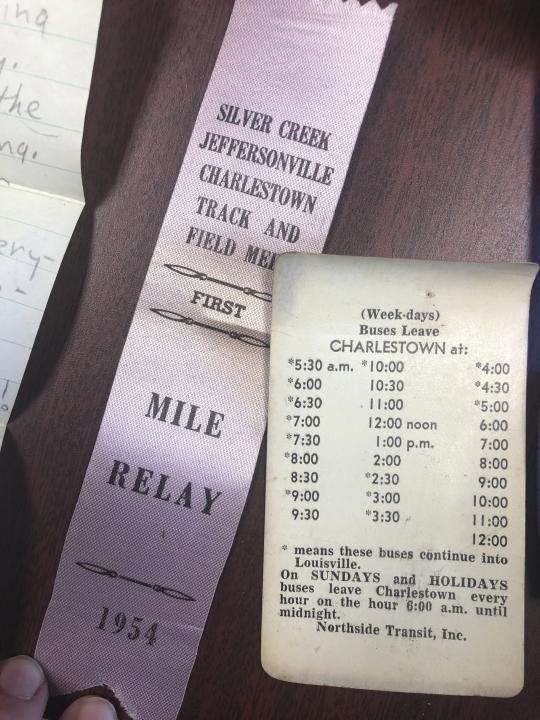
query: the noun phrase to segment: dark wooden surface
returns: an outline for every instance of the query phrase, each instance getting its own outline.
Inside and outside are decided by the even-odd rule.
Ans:
[[[55,570],[136,301],[190,134],[232,8],[232,0],[105,0],[83,150],[83,164],[88,203],[75,232],[45,314],[0,459],[0,656],[32,650],[52,588]],[[537,160],[539,114],[535,102],[540,56],[539,7],[535,0],[402,0],[326,248],[333,253],[488,261],[526,259],[539,256],[534,233],[540,219]],[[219,586],[181,713],[180,719],[291,720],[296,718],[390,720],[537,720],[540,712],[540,561],[534,518],[535,437],[540,363],[532,355],[529,376],[529,460],[527,529],[526,688],[516,699],[502,700],[379,693],[286,684],[272,680],[261,669],[259,658],[264,489],[264,446],[234,547]]]

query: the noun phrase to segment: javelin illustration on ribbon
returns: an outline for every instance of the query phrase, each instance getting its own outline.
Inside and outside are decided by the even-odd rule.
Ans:
[[[150,308],[151,312],[156,314],[165,319],[175,322],[183,323],[187,325],[193,325],[220,333],[228,336],[232,339],[237,340],[251,346],[266,348],[270,347],[269,343],[264,339],[241,333],[235,331],[231,331],[196,321],[192,318],[183,315],[174,311],[158,308]]]
[[[189,278],[200,280],[206,282],[210,282],[241,291],[246,295],[266,302],[272,302],[272,294],[267,292],[256,290],[249,287],[245,287],[217,278],[212,277],[203,272],[185,266],[165,263],[165,267],[172,271]]]
[[[92,563],[82,562],[76,562],[76,565],[85,570],[108,578],[121,580],[141,586],[162,594],[173,599],[186,601],[195,602],[195,598],[181,591],[171,588],[164,587],[158,584],[153,584],[123,575],[113,570]]]

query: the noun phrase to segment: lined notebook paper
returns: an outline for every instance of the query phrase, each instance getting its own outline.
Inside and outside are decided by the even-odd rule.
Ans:
[[[101,9],[101,0],[90,0],[67,7],[61,0],[50,0],[45,4],[35,0],[5,1],[0,4],[0,446],[44,310],[62,258],[84,203],[80,164],[81,143]]]

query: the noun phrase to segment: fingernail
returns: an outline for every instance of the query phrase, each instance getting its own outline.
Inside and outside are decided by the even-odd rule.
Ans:
[[[44,681],[44,674],[42,668],[36,661],[29,657],[25,656],[17,656],[6,661],[2,666],[0,672],[0,690],[12,697],[21,700],[30,700],[35,694]]]
[[[77,714],[77,720],[118,720],[116,712],[112,704],[104,699],[96,697],[88,697],[80,701],[80,708]]]

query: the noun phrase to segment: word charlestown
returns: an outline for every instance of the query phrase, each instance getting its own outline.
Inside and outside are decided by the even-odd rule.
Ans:
[[[169,485],[170,477],[162,473],[155,473],[151,470],[141,467],[132,470],[129,464],[115,459],[108,483],[110,485],[139,494],[189,509],[197,510],[203,514],[211,516],[214,504],[223,493],[219,491],[215,492],[210,488],[204,487],[204,498],[201,488],[193,487],[191,482],[187,483],[180,492],[174,491]]]

